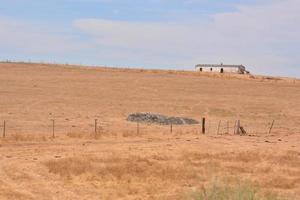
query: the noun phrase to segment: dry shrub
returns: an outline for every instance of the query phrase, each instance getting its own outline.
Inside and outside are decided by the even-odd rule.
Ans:
[[[181,159],[185,160],[191,163],[198,161],[210,159],[214,158],[213,157],[213,155],[208,153],[204,153],[192,152],[184,152],[182,155]]]
[[[73,176],[79,176],[84,174],[88,174],[92,178],[89,180],[97,180],[101,179],[110,180],[128,180],[132,178],[145,180],[146,179],[158,179],[166,181],[181,180],[192,180],[196,177],[194,172],[189,166],[185,166],[183,163],[179,163],[173,164],[167,162],[162,164],[152,159],[144,158],[140,156],[130,156],[126,158],[119,157],[99,158],[93,158],[84,156],[80,158],[76,157],[70,158],[66,158],[58,160],[51,160],[45,163],[48,168],[50,173],[57,174],[64,178],[70,178]]]
[[[66,135],[71,138],[82,139],[82,138],[86,138],[87,137],[86,134],[85,134],[81,132],[68,132]]]
[[[92,170],[91,160],[90,159],[86,157],[81,157],[83,158],[65,158],[58,160],[51,160],[45,163],[45,164],[48,168],[50,173],[52,173],[60,175],[60,176],[65,178],[65,177],[69,178],[73,175],[77,176],[80,175]]]
[[[11,134],[9,137],[8,136],[6,140],[11,141],[47,141],[48,138],[44,135],[38,134],[19,134],[15,133],[17,134]]]
[[[138,136],[137,132],[124,130],[122,133],[122,136],[125,137],[137,137]]]
[[[156,154],[149,157],[152,159],[158,161],[166,161],[171,160],[171,157],[169,156]]]

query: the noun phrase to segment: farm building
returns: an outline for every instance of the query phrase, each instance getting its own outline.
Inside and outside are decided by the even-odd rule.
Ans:
[[[199,64],[195,66],[196,71],[205,72],[225,73],[231,73],[244,74],[248,74],[249,72],[248,70],[247,72],[245,66],[241,65],[227,65],[219,64],[221,65],[213,64]]]

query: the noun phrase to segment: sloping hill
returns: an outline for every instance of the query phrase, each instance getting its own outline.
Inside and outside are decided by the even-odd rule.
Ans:
[[[300,92],[299,81],[290,79],[282,81],[233,75],[205,75],[194,72],[124,69],[97,68],[73,66],[17,63],[0,63],[0,119],[8,120],[11,124],[11,131],[32,132],[45,132],[45,124],[49,123],[50,119],[55,118],[62,126],[70,120],[77,125],[90,123],[94,118],[99,118],[103,121],[123,123],[129,113],[140,112],[151,112],[199,119],[204,116],[216,123],[220,120],[232,122],[238,118],[248,123],[253,128],[259,128],[266,129],[267,124],[273,120],[277,120],[278,131],[299,131],[300,111]]]
[[[3,130],[2,120],[6,120],[6,138],[0,137],[0,199],[34,200],[46,199],[123,199],[127,200],[140,199],[202,199],[211,194],[218,195],[216,199],[230,199],[240,197],[244,199],[299,199],[300,195],[300,86],[298,80],[240,76],[236,75],[200,74],[194,72],[97,68],[75,66],[14,63],[0,63],[0,134]],[[146,124],[126,121],[128,114],[137,112],[161,113],[167,116],[186,117],[199,120],[205,115],[207,124],[206,135],[202,134],[199,124],[178,126]],[[233,135],[234,122],[239,119],[248,136]],[[55,138],[52,137],[52,120],[55,120]],[[275,120],[271,135],[269,131],[273,120]],[[94,131],[95,119],[98,119],[96,126],[96,134]]]

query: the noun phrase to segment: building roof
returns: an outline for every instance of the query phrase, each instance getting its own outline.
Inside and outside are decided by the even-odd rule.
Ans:
[[[242,65],[231,65],[217,64],[198,64],[194,67],[226,67],[224,68],[228,67],[232,67],[231,68],[233,67],[238,68],[246,68]]]

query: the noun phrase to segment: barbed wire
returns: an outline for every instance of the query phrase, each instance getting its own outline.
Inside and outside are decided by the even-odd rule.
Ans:
[[[158,132],[175,134],[178,133],[182,134],[195,133],[202,134],[202,124],[182,125],[166,125],[143,123],[136,123],[125,121],[117,121],[101,119],[97,119],[97,122],[90,117],[89,120],[80,118],[74,119],[66,118],[63,120],[61,119],[47,119],[41,120],[21,120],[7,119],[0,123],[0,131],[7,136],[11,134],[46,134],[51,133],[54,125],[53,125],[51,120],[55,120],[55,134],[63,134],[75,132],[88,133],[99,132],[103,133],[108,132],[115,132],[119,131],[122,132],[144,134],[152,132]],[[274,133],[300,132],[299,127],[291,125],[285,122],[272,120],[256,121],[244,120],[240,120],[240,125],[247,134],[270,134],[270,129]],[[236,125],[237,120],[210,119],[206,121],[205,127],[206,129],[205,134],[221,134],[219,135],[228,134],[235,134],[237,126]]]

